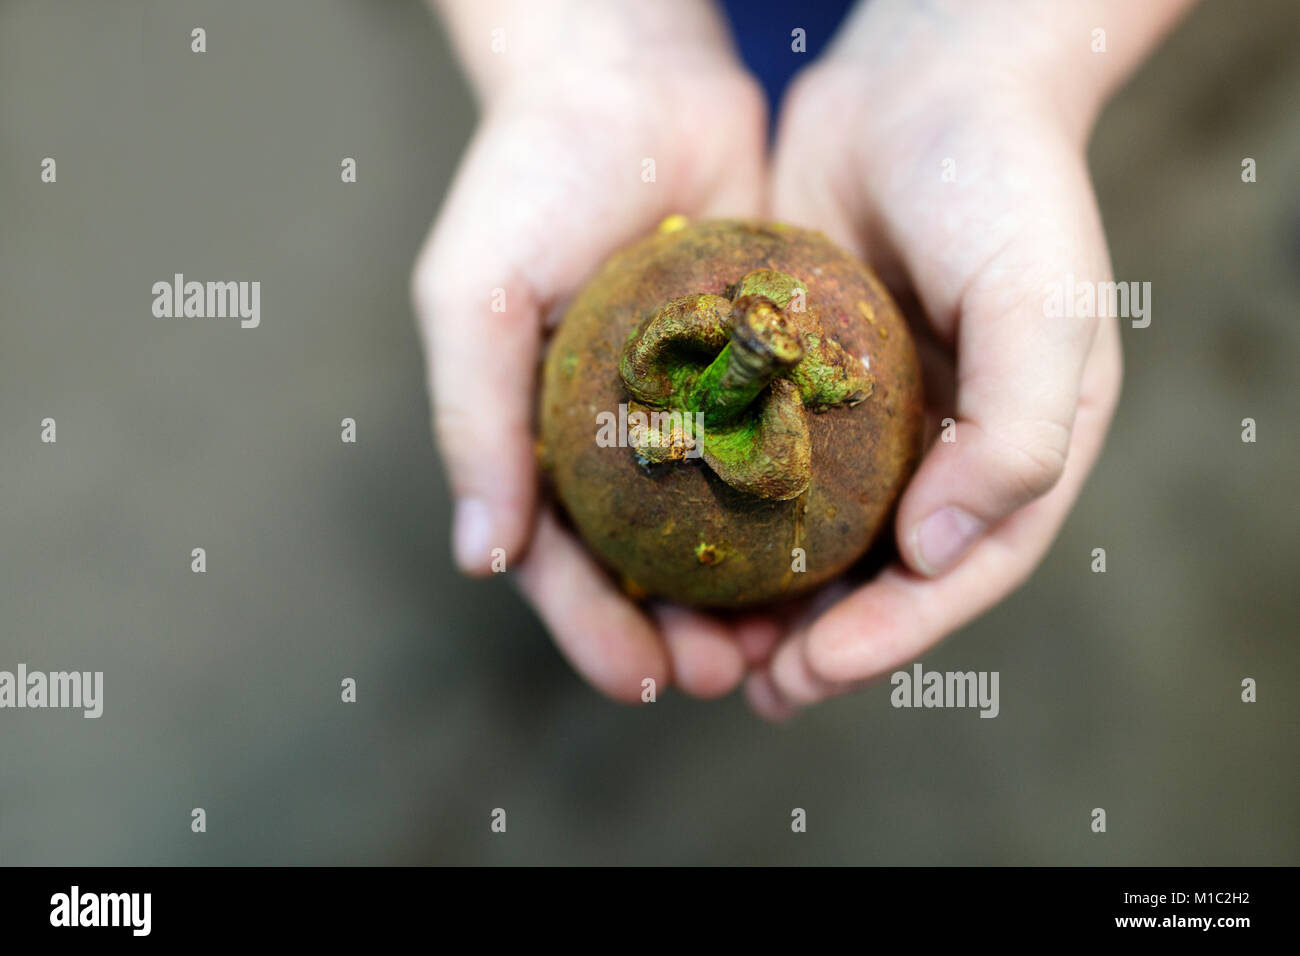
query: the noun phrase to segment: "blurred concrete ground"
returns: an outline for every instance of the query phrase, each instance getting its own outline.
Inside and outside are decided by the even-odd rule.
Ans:
[[[1127,390],[1106,455],[1045,565],[1021,593],[925,658],[927,668],[1001,671],[1001,716],[890,709],[887,685],[829,704],[782,728],[757,723],[737,699],[706,705],[672,697],[636,710],[606,704],[569,671],[505,581],[465,583],[449,567],[446,493],[428,435],[421,360],[406,297],[408,268],[473,125],[472,108],[436,25],[417,0],[10,1],[0,11],[0,666],[105,671],[105,716],[96,722],[68,712],[0,711],[0,863],[892,863],[1179,864],[1300,862],[1300,779],[1297,774],[1298,348],[1300,25],[1290,2],[1209,3],[1197,11],[1103,116],[1091,153],[1118,278],[1153,282],[1152,327],[1125,331]],[[262,281],[262,328],[154,320],[146,290],[173,274]],[[208,29],[209,53],[195,58],[187,41],[193,25]],[[341,157],[358,158],[359,183],[339,184]],[[509,810],[508,835],[488,832],[492,807]],[[1107,548],[1109,574],[1088,572],[1091,548]],[[341,677],[358,679],[359,703],[339,703]],[[344,415],[360,423],[356,447],[338,441]],[[58,185],[39,183],[42,157],[58,159]],[[189,572],[190,548],[207,548],[208,574]],[[1258,680],[1259,703],[1239,703],[1241,678]],[[1089,811],[1107,808],[1108,834],[1089,833]],[[790,833],[791,807],[809,811],[808,834]],[[58,420],[57,445],[37,441],[44,416]],[[208,833],[190,833],[190,808],[206,808]],[[1257,445],[1238,441],[1245,416],[1259,421]],[[1240,183],[1242,157],[1257,159],[1259,182]]]

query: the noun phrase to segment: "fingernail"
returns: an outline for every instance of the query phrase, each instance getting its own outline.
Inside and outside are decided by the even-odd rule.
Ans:
[[[984,523],[964,510],[954,506],[945,506],[930,515],[920,523],[914,537],[914,555],[921,570],[928,575],[937,575],[947,570],[964,554],[985,529]]]
[[[476,498],[467,498],[457,501],[453,522],[453,545],[455,559],[462,569],[472,571],[482,568],[488,556],[492,531],[492,521],[490,512],[485,502]]]

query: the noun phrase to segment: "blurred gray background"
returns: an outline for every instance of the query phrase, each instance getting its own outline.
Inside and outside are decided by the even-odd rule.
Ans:
[[[572,674],[506,581],[465,582],[449,564],[447,495],[429,436],[421,360],[407,297],[407,272],[474,123],[473,107],[437,24],[418,0],[8,1],[0,19],[0,668],[104,670],[106,713],[0,710],[0,864],[627,863],[1159,864],[1300,863],[1297,676],[1298,465],[1300,25],[1292,2],[1208,3],[1196,11],[1105,113],[1090,150],[1118,277],[1154,283],[1153,325],[1125,332],[1127,388],[1106,454],[1044,566],[1018,595],[923,659],[929,669],[1001,671],[1001,715],[890,709],[887,683],[774,728],[752,717],[737,696],[715,704],[668,696],[652,707],[610,705]],[[150,286],[173,275],[262,281],[262,328],[152,318]],[[207,55],[188,52],[192,26],[208,29]],[[1091,548],[1107,548],[1109,574],[1089,573]],[[509,834],[489,832],[491,808],[508,809]],[[357,157],[359,183],[339,183],[343,156]],[[358,445],[339,442],[343,416],[359,422]],[[1242,677],[1258,680],[1259,703],[1239,702]],[[808,833],[790,833],[791,807],[808,810]],[[1258,420],[1258,444],[1239,441],[1241,418]],[[40,183],[42,157],[57,159],[58,184]],[[57,419],[58,444],[40,444],[40,421]],[[190,550],[207,548],[208,573],[190,573]],[[1108,833],[1089,832],[1091,808],[1107,809]],[[359,682],[357,704],[339,702],[343,676]],[[1258,160],[1258,184],[1240,182],[1243,156]],[[208,833],[190,833],[192,807],[206,808]]]

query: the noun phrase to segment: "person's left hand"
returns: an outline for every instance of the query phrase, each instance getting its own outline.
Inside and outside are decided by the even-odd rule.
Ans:
[[[1110,279],[1110,264],[1083,154],[1088,108],[1065,109],[1042,78],[931,37],[911,51],[898,48],[906,30],[885,16],[877,36],[869,26],[862,46],[813,67],[797,80],[782,117],[774,164],[771,214],[779,220],[819,228],[881,271],[914,320],[926,383],[931,436],[944,416],[955,419],[955,442],[934,442],[900,501],[895,528],[900,559],[852,593],[836,585],[793,625],[746,682],[748,700],[759,713],[776,719],[902,666],[1006,596],[1030,575],[1053,541],[1097,457],[1119,395],[1121,368],[1118,327],[1114,319],[1046,317],[1045,290],[1073,275],[1076,284]]]

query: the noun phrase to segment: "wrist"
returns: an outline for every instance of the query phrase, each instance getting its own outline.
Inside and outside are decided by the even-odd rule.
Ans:
[[[828,53],[828,62],[842,67],[852,63],[884,96],[906,89],[920,94],[978,98],[1006,93],[1043,104],[1082,141],[1104,102],[1159,41],[1193,0],[1149,0],[1136,4],[1123,0],[1090,0],[1062,4],[1020,0],[991,0],[940,5],[911,3],[906,0],[877,0],[859,4]]]
[[[711,5],[692,0],[609,0],[594,4],[563,0],[543,4],[530,0],[435,0],[442,12],[450,37],[480,102],[487,106],[509,94],[532,89],[568,89],[614,76],[623,82],[649,81],[668,75],[702,75],[722,69],[741,69],[727,30]]]

